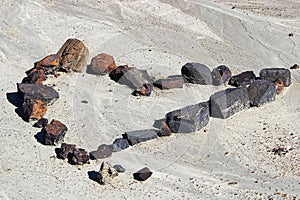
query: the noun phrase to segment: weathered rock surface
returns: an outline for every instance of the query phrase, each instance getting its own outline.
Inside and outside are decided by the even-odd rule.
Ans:
[[[186,133],[199,131],[202,128],[208,124],[209,120],[209,105],[207,102],[203,102],[198,104],[192,105],[170,112],[166,114],[166,122],[172,133]]]
[[[135,180],[142,181],[144,181],[148,179],[152,174],[152,173],[149,168],[146,167],[138,171],[133,174]]]
[[[255,81],[256,80],[256,76],[253,71],[245,71],[247,72],[242,72],[242,73],[231,77],[231,79],[230,79],[228,84],[236,87],[244,86],[249,84]]]
[[[97,182],[101,184],[102,185],[109,183],[111,183],[112,179],[119,175],[118,174],[118,173],[116,169],[112,167],[109,163],[105,162],[102,162],[101,166],[100,167],[99,173],[97,177]]]
[[[47,56],[46,57],[39,61],[34,63],[34,68],[37,69],[42,69],[46,75],[51,74],[56,74],[56,73],[60,68],[60,57],[56,54],[52,54]]]
[[[22,84],[17,84],[19,96],[23,101],[27,99],[34,100],[41,100],[41,101],[46,103],[48,106],[52,104],[53,104],[53,102],[59,98],[59,94],[56,90],[51,87],[42,85],[43,84],[34,84],[20,83]]]
[[[128,132],[125,132],[124,137],[124,139],[127,139],[130,145],[134,145],[139,143],[142,142],[153,139],[157,138],[157,131],[153,129],[148,129],[150,130],[140,130]]]
[[[117,138],[113,143],[111,146],[113,152],[116,152],[121,151],[129,147],[129,144],[127,139],[121,138]]]
[[[156,87],[160,88],[161,90],[177,88],[183,88],[184,81],[182,77],[183,76],[179,76],[175,77],[169,77],[166,79],[160,79],[154,82],[153,85]]]
[[[90,158],[88,152],[81,148],[75,148],[71,154],[68,155],[70,155],[69,160],[70,163],[74,165],[80,165],[87,164],[91,163],[89,161]]]
[[[44,72],[45,71],[41,69],[31,68],[33,69],[29,70],[26,72],[27,76],[27,77],[23,79],[22,83],[37,84],[42,84],[47,78],[47,77]]]
[[[63,141],[65,135],[67,130],[68,130],[66,126],[64,124],[57,120],[53,120],[49,123],[51,124],[47,124],[42,130],[43,135],[44,133],[44,144],[49,145],[55,145],[59,142]]]
[[[39,128],[41,128],[47,125],[48,123],[48,119],[46,118],[41,118],[32,126]]]
[[[300,66],[298,64],[295,64],[289,68],[292,69],[297,70],[295,69],[300,69]]]
[[[213,69],[212,72],[212,84],[217,86],[220,85],[224,84],[226,82],[231,78],[232,74],[231,70],[227,67],[224,65],[220,65],[222,66],[218,66],[218,67]]]
[[[262,80],[256,80],[255,82],[251,83],[247,89],[248,91],[250,103],[251,106],[258,106],[258,107],[265,104],[266,103],[274,101],[276,96],[276,89],[275,84],[272,83],[268,81]]]
[[[72,158],[73,156],[73,152],[76,148],[76,145],[74,144],[70,144],[62,143],[60,148],[58,150],[57,157],[61,159]]]
[[[88,54],[89,56],[89,51],[87,47],[85,46],[83,42],[75,38],[69,38],[63,45],[56,54],[59,56],[60,64],[61,68],[68,72],[74,71],[75,72],[81,72],[86,69],[85,68],[87,64]]]
[[[159,138],[160,137],[169,136],[171,135],[171,131],[169,127],[166,122],[162,122],[160,130],[158,133]]]
[[[91,71],[95,74],[99,75],[106,74],[110,73],[110,72],[116,68],[116,65],[113,57],[112,56],[105,53],[102,53],[92,58],[90,68],[91,66]]]
[[[36,99],[38,100],[25,99],[22,105],[23,117],[24,120],[27,121],[34,120],[38,120],[43,117],[47,110],[47,106],[43,101]]]
[[[291,82],[291,74],[289,70],[290,69],[280,68],[265,68],[267,69],[262,69],[260,72],[260,78],[264,80],[267,80],[271,82],[275,82],[276,80],[280,79],[284,82],[284,86],[286,87],[290,86]]]
[[[232,88],[217,92],[210,97],[210,113],[211,117],[220,118],[224,119],[229,117],[240,111],[250,107],[250,102],[248,92],[246,87],[243,87],[239,88]]]
[[[114,165],[113,168],[117,170],[116,171],[120,173],[123,173],[127,170],[125,168],[120,165]]]
[[[150,84],[143,84],[142,86],[132,92],[132,95],[137,96],[150,96],[152,91],[153,86]]]
[[[213,84],[212,83],[212,78],[210,69],[206,66],[202,64],[193,62],[191,63],[186,63],[181,69],[181,73],[182,75],[188,82],[196,84],[209,85]]]
[[[105,144],[103,144],[97,147],[99,148],[95,151],[90,152],[91,158],[94,159],[100,159],[110,157],[112,154],[112,150],[110,146]]]
[[[279,94],[281,93],[284,88],[284,82],[280,79],[279,79],[275,81],[276,93]]]

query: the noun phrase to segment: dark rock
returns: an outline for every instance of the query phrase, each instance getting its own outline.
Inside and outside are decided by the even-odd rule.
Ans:
[[[120,173],[124,173],[126,171],[125,168],[120,165],[114,165],[113,167],[116,171]]]
[[[129,147],[129,144],[127,139],[119,138],[118,138],[113,142],[112,146],[112,150],[113,152],[117,152],[125,149]]]
[[[251,106],[260,106],[266,103],[274,101],[276,96],[276,91],[275,84],[272,83],[268,81],[262,80],[256,80],[255,82],[251,83],[247,89],[248,91],[250,103]]]
[[[48,119],[44,118],[40,118],[33,126],[39,128],[41,128],[47,125],[48,123]]]
[[[109,73],[116,68],[116,65],[113,57],[107,54],[103,53],[100,54],[94,57],[91,61],[91,71],[95,74],[100,75]]]
[[[250,103],[247,89],[246,87],[242,87],[240,88],[232,88],[217,92],[210,97],[210,113],[211,117],[220,118],[225,119],[242,110],[250,107]]]
[[[129,65],[122,65],[124,66],[120,66],[116,68],[110,72],[109,77],[116,82],[118,82],[123,75],[130,69],[128,66]]]
[[[56,145],[58,142],[63,141],[65,135],[67,130],[68,130],[66,126],[64,124],[57,120],[52,120],[50,124],[47,124],[42,130],[43,135],[44,133],[44,144],[49,145]]]
[[[73,152],[76,148],[76,145],[74,144],[70,144],[62,143],[61,146],[62,147],[58,149],[57,157],[61,159],[72,158],[73,156]]]
[[[279,94],[281,93],[285,86],[284,87],[284,82],[280,79],[279,79],[275,81],[276,93]]]
[[[144,85],[140,87],[132,92],[132,95],[137,96],[150,96],[152,91],[153,86],[150,84],[142,84]]]
[[[230,77],[232,78],[230,79],[228,84],[236,87],[244,86],[249,84],[255,81],[256,79],[256,77],[253,71],[245,71],[247,72],[242,72],[241,74]]]
[[[87,47],[85,46],[83,42],[75,38],[72,38],[67,40],[59,50],[57,53],[58,57],[59,55],[61,69],[62,68],[67,72],[75,71],[73,72],[81,72],[85,69],[87,62],[89,51]]]
[[[106,162],[102,162],[98,175],[96,179],[96,181],[102,185],[109,183],[111,183],[113,178],[114,178],[119,175],[118,174],[117,170],[110,165],[110,164]]]
[[[182,76],[178,77],[173,77],[165,79],[161,79],[154,82],[153,84],[154,86],[159,88],[163,90],[165,89],[182,88],[183,88],[184,81],[182,77]]]
[[[133,174],[134,179],[140,181],[144,181],[148,179],[152,174],[152,173],[149,168],[146,167],[138,171]]]
[[[196,84],[208,85],[212,84],[212,78],[210,69],[206,66],[202,64],[193,62],[194,63],[186,63],[181,69],[181,73],[182,75],[188,82]]]
[[[110,146],[105,144],[103,144],[97,147],[99,148],[95,151],[90,152],[91,158],[94,159],[100,159],[110,157],[112,154],[112,150]]]
[[[171,131],[169,127],[166,122],[162,122],[160,130],[158,133],[158,136],[161,137],[166,136],[170,136],[171,135]]]
[[[33,84],[21,83],[22,84],[17,84],[18,90],[19,95],[22,100],[23,101],[27,99],[34,100],[40,100],[48,105],[54,104],[52,103],[59,98],[59,95],[57,91],[51,87],[42,85],[43,84],[36,84],[38,85]]]
[[[75,148],[71,154],[69,158],[69,162],[74,165],[78,165],[89,164],[89,155],[84,149],[80,148]]]
[[[298,64],[294,64],[294,65],[289,68],[291,69],[300,69],[300,66]]]
[[[25,121],[36,120],[38,120],[43,117],[47,110],[47,106],[43,101],[39,100],[37,100],[25,99],[25,100],[22,105],[22,116]]]
[[[192,105],[170,112],[166,114],[166,122],[170,129],[172,133],[186,133],[199,131],[202,128],[208,124],[209,120],[209,106],[207,102],[203,102],[198,104]]]
[[[157,138],[157,131],[152,129],[148,129],[150,130],[140,130],[128,132],[125,132],[124,137],[124,139],[127,139],[130,145],[134,145],[139,143],[142,142],[153,139]]]
[[[52,54],[47,56],[46,57],[39,61],[34,63],[34,68],[39,70],[42,69],[45,73],[46,75],[51,74],[56,74],[57,72],[60,68],[60,57],[56,54]]]
[[[44,70],[40,69],[32,68],[32,69],[26,72],[27,76],[27,77],[23,79],[22,83],[37,84],[42,84],[47,78],[47,77],[44,72]]]
[[[280,68],[265,68],[267,69],[262,69],[260,72],[260,78],[264,80],[267,80],[271,82],[275,82],[276,80],[280,79],[284,82],[284,86],[286,87],[290,86],[291,82],[291,74],[289,70],[290,69]]]
[[[217,85],[215,86],[221,85],[228,81],[231,78],[232,74],[231,70],[227,67],[224,65],[220,65],[222,66],[218,66],[218,67],[213,69],[212,72],[212,81],[213,85]]]

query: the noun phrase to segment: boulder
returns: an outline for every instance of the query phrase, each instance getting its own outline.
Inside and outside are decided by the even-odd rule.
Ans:
[[[277,95],[278,94],[280,94],[284,88],[284,82],[280,79],[279,79],[275,81],[275,86]]]
[[[56,74],[56,73],[60,68],[60,57],[56,54],[52,54],[47,56],[46,57],[39,61],[34,63],[34,68],[37,69],[42,69],[45,73],[46,75],[51,74]]]
[[[110,157],[112,154],[112,150],[110,146],[105,144],[103,144],[97,147],[99,148],[95,151],[90,152],[91,158],[94,159],[100,159]]]
[[[212,84],[216,86],[224,84],[226,82],[231,78],[232,74],[231,70],[226,66],[224,65],[220,65],[222,66],[218,66],[218,67],[213,69],[211,75],[212,73]]]
[[[291,74],[289,69],[281,68],[265,68],[267,69],[262,69],[260,72],[260,78],[264,80],[267,80],[271,82],[275,82],[276,80],[280,79],[284,82],[284,86],[286,87],[290,86],[291,82]]]
[[[118,177],[118,173],[116,169],[112,167],[109,163],[105,162],[102,162],[101,166],[100,167],[100,171],[99,169],[98,175],[96,179],[96,181],[102,185],[109,183],[111,183],[112,179],[116,177],[117,175]]]
[[[76,148],[76,145],[74,144],[70,144],[62,143],[60,148],[58,149],[57,153],[57,157],[61,159],[65,159],[69,157],[73,157],[73,152]]]
[[[224,119],[229,117],[240,111],[250,107],[250,102],[248,92],[246,87],[242,87],[238,88],[232,88],[217,92],[210,97],[210,113],[211,117],[220,118]]]
[[[20,83],[22,84],[17,84],[18,89],[18,93],[23,102],[24,101],[27,99],[32,100],[40,100],[48,105],[48,106],[52,104],[59,98],[59,94],[56,90],[51,87],[42,85],[43,84],[34,84]]]
[[[149,168],[146,167],[138,171],[133,174],[134,179],[140,181],[144,181],[148,179],[152,174],[152,173]]]
[[[71,154],[69,154],[69,162],[74,165],[80,165],[87,164],[91,163],[89,161],[90,158],[88,152],[81,148],[75,148]]]
[[[127,139],[121,138],[117,138],[113,143],[111,146],[113,152],[116,152],[121,151],[129,147],[129,144]]]
[[[275,84],[272,83],[268,81],[262,80],[256,80],[256,81],[250,84],[248,88],[247,87],[250,102],[250,106],[256,106],[258,107],[265,104],[266,103],[274,101],[276,96],[276,91]]]
[[[23,79],[22,83],[37,84],[42,84],[47,78],[46,74],[45,74],[43,69],[31,68],[33,69],[29,70],[26,72],[27,76],[27,77]]]
[[[37,120],[41,119],[46,112],[47,110],[47,105],[42,101],[38,99],[34,100],[29,99],[25,99],[22,105],[22,116],[25,121],[36,120]]]
[[[102,53],[92,58],[90,67],[92,72],[95,74],[100,75],[104,74],[108,74],[117,67],[116,66],[113,56],[103,53]]]
[[[32,126],[34,127],[41,128],[47,125],[48,123],[48,119],[46,118],[41,118]]]
[[[148,129],[150,130],[140,130],[128,132],[125,132],[124,137],[124,139],[127,139],[130,145],[134,145],[145,141],[157,138],[157,131],[153,129]]]
[[[191,63],[186,63],[181,69],[181,73],[184,78],[185,79],[189,82],[191,83],[205,85],[211,85],[212,83],[212,78],[210,69],[206,66],[202,64],[193,62]]]
[[[113,167],[116,171],[120,173],[124,173],[126,171],[125,168],[120,165],[114,165]]]
[[[168,77],[167,79],[160,79],[154,82],[153,85],[156,87],[160,88],[161,90],[177,88],[183,88],[184,81],[182,77],[183,76],[179,76],[175,77],[170,77],[172,78]]]
[[[143,84],[142,86],[132,92],[132,95],[137,96],[150,96],[152,91],[153,86],[150,84]]]
[[[63,141],[65,135],[67,130],[68,130],[66,126],[62,123],[60,121],[56,120],[53,119],[50,123],[51,124],[47,124],[42,130],[42,132],[44,136],[44,144],[49,145],[56,145],[58,142]]]
[[[60,64],[61,68],[67,72],[72,72],[70,71],[78,72],[82,72],[86,68],[89,51],[87,47],[85,46],[83,42],[75,38],[72,38],[67,40],[59,50],[57,53],[58,57],[59,55]]]
[[[204,102],[193,105],[187,106],[181,109],[175,110],[166,114],[166,122],[172,133],[187,133],[199,131],[202,128],[208,124],[209,120],[209,106],[207,102]]]
[[[160,137],[169,136],[171,135],[171,131],[169,127],[166,122],[162,122],[160,130],[158,133],[159,138]]]
[[[241,74],[230,77],[232,78],[230,79],[228,84],[233,86],[238,87],[248,85],[256,80],[256,77],[253,71],[245,71],[247,72],[242,72]]]

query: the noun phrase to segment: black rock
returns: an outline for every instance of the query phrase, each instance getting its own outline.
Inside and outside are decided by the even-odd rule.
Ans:
[[[157,131],[153,129],[148,129],[150,130],[140,130],[128,132],[125,132],[124,137],[124,139],[127,139],[130,145],[134,145],[139,143],[142,142],[153,139],[157,138]]]
[[[114,165],[113,168],[118,172],[123,173],[127,170],[125,168],[120,165]]]
[[[212,84],[217,86],[220,85],[224,84],[226,82],[231,78],[232,74],[232,73],[229,68],[224,65],[220,65],[222,66],[218,66],[218,67],[213,69],[212,72]]]
[[[166,114],[166,122],[170,129],[172,133],[186,133],[199,131],[202,128],[208,124],[209,120],[209,105],[207,102],[203,102],[198,104],[188,106],[181,109],[170,112]]]
[[[125,149],[129,147],[129,144],[127,139],[121,138],[119,138],[115,140],[111,146],[112,148],[112,152],[117,152]]]
[[[110,146],[105,144],[101,144],[103,145],[100,145],[96,151],[94,151],[90,152],[91,158],[94,159],[100,159],[110,157],[112,154],[112,150]]]
[[[250,103],[247,89],[246,87],[242,87],[240,88],[232,88],[217,92],[210,97],[210,113],[211,117],[220,118],[225,119],[242,110],[250,107]]]
[[[186,63],[181,69],[181,73],[184,78],[185,79],[189,82],[191,83],[198,84],[207,85],[211,85],[212,83],[212,78],[210,69],[206,66],[202,64],[193,62],[194,63]]]
[[[89,164],[89,159],[90,159],[89,155],[84,149],[80,148],[75,148],[73,151],[73,152],[69,158],[69,162],[74,165],[78,165]]]
[[[249,84],[255,81],[256,79],[256,77],[253,71],[245,71],[247,72],[242,72],[241,74],[230,77],[232,78],[230,79],[228,84],[236,87],[244,86]]]
[[[73,156],[73,152],[76,147],[76,145],[74,144],[70,144],[62,143],[60,148],[58,149],[57,153],[57,157],[61,159],[65,159],[71,156],[72,158]]]
[[[291,82],[291,74],[289,69],[283,68],[265,68],[267,69],[262,69],[260,72],[260,78],[264,80],[267,80],[271,82],[275,82],[276,80],[280,79],[284,82],[284,86],[286,87],[290,86]]]
[[[46,118],[42,118],[38,120],[33,126],[39,128],[41,128],[47,125],[48,123],[48,119]]]
[[[152,173],[149,168],[146,167],[138,171],[133,174],[134,179],[140,181],[144,181],[148,179],[152,174]]]
[[[260,106],[266,103],[274,101],[276,96],[276,89],[275,84],[265,80],[257,80],[249,85],[248,90],[249,98],[251,107],[252,106]]]
[[[154,86],[159,88],[163,90],[165,89],[182,88],[183,88],[184,81],[182,77],[182,76],[178,77],[173,77],[165,79],[160,79],[154,82],[153,84]]]

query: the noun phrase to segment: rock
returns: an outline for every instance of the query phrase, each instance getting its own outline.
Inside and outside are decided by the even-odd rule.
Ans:
[[[66,126],[64,124],[57,120],[53,120],[49,123],[51,124],[47,124],[42,130],[43,135],[44,133],[44,144],[49,145],[56,145],[58,142],[63,141],[65,135],[67,130],[68,130]]]
[[[103,185],[111,182],[113,178],[114,178],[119,175],[118,174],[117,170],[110,165],[110,164],[106,162],[102,162],[102,163],[100,167],[99,173],[97,178],[97,182],[98,182]]]
[[[72,158],[73,156],[73,152],[76,148],[76,145],[74,144],[69,144],[63,143],[62,142],[61,147],[62,148],[58,149],[57,157],[61,159],[65,159],[69,157]]]
[[[73,150],[73,154],[72,152],[70,156],[69,162],[74,165],[80,165],[87,164],[91,163],[89,161],[90,158],[89,155],[84,149],[80,148],[76,148]]]
[[[129,147],[129,144],[127,139],[122,138],[118,138],[113,142],[112,146],[112,150],[113,152],[117,152],[125,149]]]
[[[85,68],[87,64],[88,54],[89,56],[89,51],[87,47],[85,46],[83,42],[75,38],[72,38],[67,40],[59,50],[57,53],[60,59],[60,64],[61,68],[68,72],[74,71],[75,72],[81,72],[86,69]]]
[[[242,72],[241,74],[230,77],[232,78],[230,79],[228,84],[236,87],[244,86],[249,84],[255,81],[256,79],[256,77],[253,71],[245,71],[247,72]]]
[[[39,61],[34,63],[34,68],[37,69],[42,69],[45,73],[46,75],[51,74],[56,74],[56,73],[60,68],[60,57],[56,54],[52,54],[47,56],[46,57]]]
[[[149,168],[146,167],[138,171],[133,174],[135,180],[142,181],[144,181],[148,179],[152,174],[152,173]]]
[[[231,70],[227,67],[224,65],[220,65],[222,66],[218,66],[218,67],[213,69],[212,72],[212,84],[217,86],[220,85],[224,84],[226,82],[231,78],[232,74]]]
[[[94,57],[91,61],[91,71],[95,74],[100,75],[109,73],[116,68],[116,65],[113,57],[107,54],[103,53],[100,54]]]
[[[125,168],[120,165],[114,165],[113,168],[119,173],[124,173],[126,171]]]
[[[197,104],[184,107],[184,108],[173,111],[166,114],[166,122],[170,129],[172,133],[186,133],[199,131],[202,128],[208,124],[209,120],[209,106],[207,102],[203,102]]]
[[[110,146],[105,144],[103,144],[97,147],[99,148],[95,151],[90,152],[91,158],[94,159],[100,159],[110,157],[112,154],[112,150]]]
[[[243,87],[239,88],[232,88],[217,92],[210,97],[210,113],[211,117],[220,118],[224,119],[229,117],[242,110],[250,107],[250,102],[247,89],[246,87]]]
[[[161,137],[166,136],[170,136],[171,135],[171,131],[169,127],[166,122],[162,122],[160,131],[158,132],[158,136]]]
[[[33,126],[39,128],[41,128],[47,125],[48,123],[48,119],[44,118],[40,118]]]
[[[250,106],[256,106],[258,107],[266,103],[274,101],[276,96],[276,91],[275,84],[272,83],[268,81],[262,80],[256,80],[255,82],[251,83],[247,89],[248,91],[250,103]]]
[[[294,64],[294,65],[289,68],[291,69],[300,69],[300,66],[298,64]]]
[[[178,77],[173,77],[165,79],[160,79],[154,82],[153,85],[156,87],[160,88],[161,90],[177,88],[183,88],[184,81],[182,77],[182,76]]]
[[[46,103],[48,106],[54,103],[59,97],[59,95],[57,91],[51,87],[42,85],[43,84],[36,84],[38,85],[33,84],[21,83],[22,84],[17,84],[18,90],[19,95],[22,100],[23,101],[27,99],[34,100],[41,100],[41,101]]]
[[[129,65],[122,65],[124,66],[120,66],[116,68],[109,73],[109,77],[116,82],[118,82],[123,75],[130,69],[132,69],[127,66]]]
[[[153,139],[157,138],[157,131],[152,129],[148,129],[150,130],[140,130],[128,132],[125,132],[124,137],[124,139],[127,139],[130,145],[134,145],[139,143],[142,142]]]
[[[43,101],[36,99],[38,100],[25,99],[25,100],[22,105],[23,119],[26,121],[34,120],[38,120],[43,117],[47,110],[47,106]]]
[[[284,86],[286,87],[290,86],[291,82],[291,74],[289,70],[284,68],[265,68],[267,69],[262,69],[260,72],[260,78],[264,80],[267,80],[274,83],[276,80],[280,79],[284,82]]]
[[[45,71],[41,69],[31,68],[33,69],[29,70],[26,72],[27,76],[27,77],[23,79],[22,83],[37,84],[42,84],[47,78],[47,77],[44,72]]]
[[[193,62],[191,63],[186,63],[181,69],[181,73],[182,75],[188,82],[196,84],[207,85],[211,85],[212,83],[212,78],[210,69],[206,66],[202,64]]]
[[[278,93],[279,95],[284,88],[284,82],[280,79],[279,79],[275,81],[275,86],[277,95]]]
[[[132,92],[132,95],[137,96],[150,96],[152,91],[153,86],[150,84],[143,84],[142,86]]]

